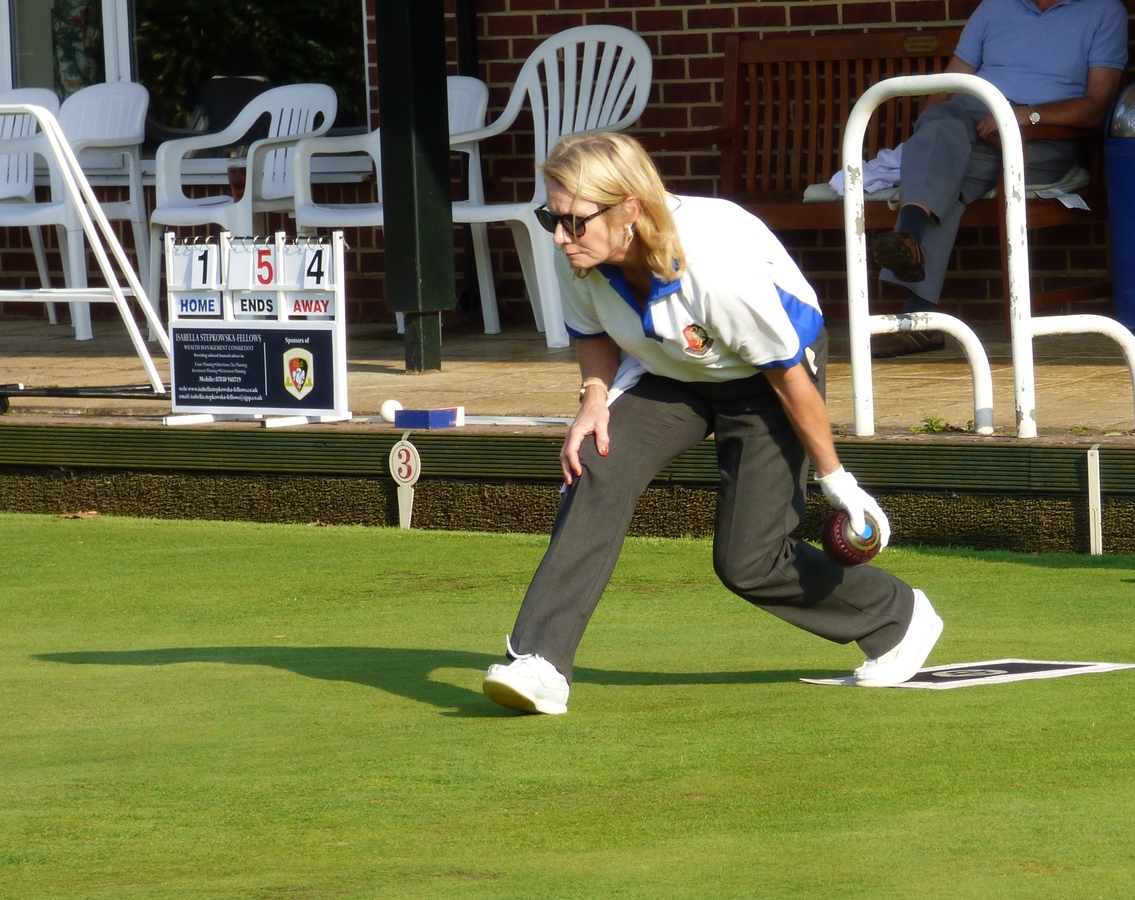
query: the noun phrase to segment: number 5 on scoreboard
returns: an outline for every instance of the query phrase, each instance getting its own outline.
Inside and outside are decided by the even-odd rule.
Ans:
[[[255,255],[254,273],[256,286],[265,287],[275,284],[276,279],[275,246],[256,245],[254,249]]]

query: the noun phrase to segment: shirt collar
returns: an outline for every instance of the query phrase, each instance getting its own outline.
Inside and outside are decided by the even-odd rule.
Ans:
[[[596,268],[607,278],[613,289],[625,300],[637,309],[638,305],[620,268],[616,265],[608,263],[601,263]],[[665,281],[659,278],[655,273],[650,272],[651,286],[647,300],[648,304],[654,301],[673,294],[679,291],[681,287],[680,279]]]
[[[646,302],[640,306],[622,271],[617,265],[601,264],[597,267],[608,280],[611,287],[637,315],[641,323],[644,336],[662,343],[664,339],[656,332],[653,320],[653,302],[679,292],[681,288],[680,278],[669,282],[661,280],[655,273],[651,272],[650,290]]]
[[[1040,15],[1044,14],[1034,0],[1020,0],[1029,11]],[[1048,11],[1073,2],[1079,2],[1079,0],[1062,0],[1052,6]]]

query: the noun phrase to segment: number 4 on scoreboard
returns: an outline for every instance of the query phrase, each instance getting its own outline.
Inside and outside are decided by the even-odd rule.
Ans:
[[[311,245],[304,249],[301,287],[306,290],[334,290],[334,283],[332,257],[328,247],[324,245]]]
[[[294,243],[284,243],[282,249],[283,258],[280,283],[290,289],[294,287],[306,291],[327,291],[332,293],[335,289],[334,252],[331,244],[323,243],[313,239],[306,239],[301,237]]]

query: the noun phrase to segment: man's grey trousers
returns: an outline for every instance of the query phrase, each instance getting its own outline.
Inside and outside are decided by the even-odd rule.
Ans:
[[[929,209],[937,219],[928,225],[921,241],[925,262],[926,278],[920,282],[901,282],[888,270],[882,271],[883,280],[902,286],[925,300],[936,303],[940,299],[960,221],[966,205],[996,186],[1002,167],[1001,150],[990,148],[978,138],[975,126],[989,112],[982,102],[969,95],[958,95],[926,110],[918,117],[913,134],[903,145],[900,169],[902,203],[916,203]],[[1061,180],[1076,161],[1079,150],[1078,142],[1069,140],[1030,141],[1026,146],[1026,183],[1047,184]]]

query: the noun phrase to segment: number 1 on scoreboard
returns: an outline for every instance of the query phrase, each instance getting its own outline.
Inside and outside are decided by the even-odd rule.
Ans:
[[[171,290],[216,290],[220,288],[218,266],[219,256],[218,247],[214,244],[190,244],[173,244],[171,255],[171,270],[169,280]]]

